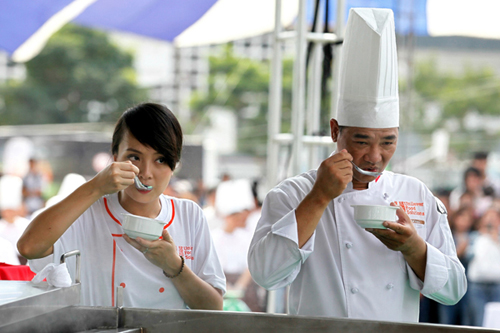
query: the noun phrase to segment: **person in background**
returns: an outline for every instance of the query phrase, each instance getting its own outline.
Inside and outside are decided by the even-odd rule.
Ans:
[[[114,130],[111,146],[113,162],[62,200],[38,214],[25,231],[18,243],[18,249],[23,256],[29,259],[32,270],[38,272],[50,263],[58,263],[62,254],[75,249],[81,250],[81,304],[87,306],[116,306],[115,297],[116,287],[121,286],[123,290],[123,306],[159,309],[198,309],[221,310],[225,288],[225,278],[201,209],[194,201],[168,197],[163,194],[181,157],[183,138],[181,126],[172,112],[165,106],[153,103],[141,103],[126,110],[118,120]],[[163,221],[165,225],[162,235],[159,239],[150,241],[139,237],[132,239],[124,232],[121,221],[126,213]],[[134,177],[150,188],[144,189],[134,186]],[[74,272],[73,261],[68,260],[70,273]]]
[[[457,252],[457,256],[467,272],[469,259],[468,251],[471,240],[471,234],[475,220],[472,210],[467,206],[463,206],[453,213],[450,219],[450,225]],[[450,306],[439,304],[439,322],[443,324],[454,325],[472,325],[471,317],[470,314],[472,310],[469,303],[467,292],[462,299],[455,305]]]
[[[484,192],[482,173],[479,169],[473,167],[469,167],[464,171],[463,178],[463,184],[455,188],[450,195],[450,205],[451,209],[456,210],[461,206],[461,199],[465,192],[472,195],[472,203],[476,218],[478,218],[490,207],[494,199],[494,195],[491,193]]]
[[[330,119],[331,136],[338,149],[322,162],[317,170],[312,170],[283,181],[267,194],[262,207],[262,215],[251,243],[248,259],[250,271],[254,280],[260,285],[271,290],[290,285],[289,307],[291,314],[325,317],[341,317],[389,321],[418,322],[420,293],[444,304],[456,304],[465,293],[467,284],[464,269],[457,256],[445,208],[425,185],[415,178],[385,170],[396,150],[399,131],[399,106],[394,19],[391,9],[371,8],[350,8],[340,62],[339,101],[336,119]],[[397,206],[397,221],[383,221],[383,229],[363,229],[356,223],[352,206],[363,204]],[[366,171],[382,174],[376,176],[367,175],[353,168],[353,164]]]
[[[23,186],[22,191],[24,204],[28,215],[30,215],[35,211],[43,207],[45,203],[42,194],[45,182],[44,177],[42,173],[38,167],[38,161],[34,158],[29,159],[29,169],[27,174],[23,178]]]
[[[488,176],[488,152],[481,151],[473,153],[473,158],[471,164],[471,166],[479,170],[481,174],[483,191],[484,195],[489,195],[497,198],[500,194],[500,183],[497,179],[493,179]]]
[[[222,227],[224,223],[223,219],[218,215],[216,209],[215,205],[216,201],[216,195],[217,187],[215,186],[210,188],[206,191],[205,200],[205,204],[203,208],[204,213],[207,219],[207,222],[211,231],[212,230]]]
[[[0,237],[0,263],[5,263],[11,265],[20,265],[20,262],[16,248],[13,246],[11,242],[6,239],[2,237]]]
[[[25,218],[22,200],[23,200],[22,192],[23,182],[20,177],[11,175],[3,175],[0,179],[0,236],[9,241],[16,251],[16,255],[18,255],[20,263],[26,264],[26,259],[24,258],[18,253],[16,245],[21,236],[29,224],[29,220]]]
[[[218,213],[223,219],[223,225],[211,231],[216,249],[222,264],[224,272],[226,276],[228,290],[242,292],[241,300],[254,312],[264,310],[263,300],[259,297],[258,292],[259,287],[254,283],[248,269],[247,258],[248,250],[253,233],[249,232],[246,228],[246,221],[250,213],[255,207],[254,201],[251,190],[250,183],[246,179],[230,180],[220,183],[217,188],[216,195],[216,209]]]
[[[489,208],[480,219],[477,226],[477,231],[470,237],[468,273],[467,271],[469,283],[468,298],[472,312],[472,325],[477,326],[482,326],[485,306],[487,302],[500,302],[500,240],[499,236],[500,228],[500,213],[497,209]]]

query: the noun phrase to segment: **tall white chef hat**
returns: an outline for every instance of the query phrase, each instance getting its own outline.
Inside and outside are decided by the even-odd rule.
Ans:
[[[372,128],[390,128],[399,126],[398,67],[396,47],[394,19],[392,10],[377,8],[350,8],[340,63],[340,74],[338,109],[337,120],[340,126],[346,126]]]

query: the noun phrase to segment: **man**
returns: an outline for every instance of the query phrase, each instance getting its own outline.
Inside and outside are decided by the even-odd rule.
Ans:
[[[291,314],[356,318],[378,320],[418,322],[420,293],[444,304],[454,304],[465,294],[466,284],[464,269],[457,257],[444,206],[436,199],[423,183],[414,178],[385,171],[378,177],[364,175],[352,168],[352,162],[366,171],[382,172],[388,164],[396,149],[399,128],[399,104],[397,88],[397,66],[393,12],[386,9],[351,8],[347,25],[342,57],[338,117],[330,121],[332,140],[337,143],[337,151],[321,163],[319,168],[284,181],[268,193],[263,205],[262,215],[253,238],[248,255],[249,267],[255,282],[268,289],[275,289],[291,284],[289,303]],[[384,222],[385,229],[361,229],[354,220],[352,204],[398,205],[397,222]]]

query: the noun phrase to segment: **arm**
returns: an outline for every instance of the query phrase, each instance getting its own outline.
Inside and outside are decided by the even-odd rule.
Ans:
[[[406,261],[420,280],[424,281],[425,277],[427,250],[427,244],[418,234],[411,220],[404,210],[400,208],[396,212],[398,218],[398,222],[392,222],[386,221],[382,224],[388,229],[366,229],[373,234],[385,245],[390,249],[396,251],[400,251],[403,255]],[[396,203],[392,202],[390,206],[396,206]]]
[[[276,289],[290,284],[299,273],[301,265],[313,251],[314,239],[314,233],[321,217],[331,200],[341,194],[352,179],[352,166],[349,161],[353,158],[344,150],[323,161],[318,171],[314,185],[309,187],[313,180],[309,178],[305,183],[292,181],[272,190],[267,196],[263,205],[262,214],[252,241],[248,256],[249,268],[253,278],[258,284],[267,289]],[[304,176],[298,179],[308,178]]]
[[[74,192],[57,204],[46,209],[35,218],[26,229],[18,242],[18,249],[21,255],[29,259],[41,258],[53,253],[53,245],[73,223],[76,219],[96,201],[105,194],[111,194],[127,187],[133,183],[133,179],[138,170],[131,162],[115,162],[103,170],[92,179],[78,188]]]
[[[192,309],[222,310],[223,300],[222,295],[222,291],[210,285],[199,277],[185,264],[182,270],[182,272],[177,276],[170,279],[186,304]],[[177,252],[177,248],[172,238],[165,228],[162,235],[162,239],[150,241],[140,238],[132,239],[126,235],[123,236],[126,241],[143,253],[148,249],[144,255],[150,262],[159,267],[170,276],[176,275],[181,270],[182,261]]]
[[[402,210],[398,210],[399,222],[392,223],[388,222],[383,223],[391,230],[371,230],[385,245],[394,250],[401,250],[410,268],[409,272],[410,286],[419,291],[425,296],[443,304],[450,305],[456,304],[465,294],[467,287],[467,282],[464,268],[457,257],[454,243],[445,211],[439,211],[434,197],[430,196],[426,203],[429,208],[426,212],[427,217],[427,235],[425,240],[411,230],[415,228],[412,222],[405,217]]]
[[[312,189],[306,196],[298,206],[295,212],[297,223],[299,245],[300,249],[307,242],[314,232],[324,211],[330,202],[344,191],[348,183],[352,181],[352,166],[350,162],[353,158],[345,149],[331,156],[322,162],[318,170],[316,180]]]

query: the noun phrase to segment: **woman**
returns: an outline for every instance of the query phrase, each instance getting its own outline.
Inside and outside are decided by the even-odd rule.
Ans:
[[[169,309],[189,308],[196,309],[222,309],[222,295],[225,291],[225,278],[211,239],[207,223],[200,207],[191,201],[167,197],[162,194],[169,182],[176,165],[180,159],[182,144],[182,130],[175,116],[165,106],[144,102],[124,112],[118,121],[113,134],[112,145],[113,163],[107,167],[60,202],[39,214],[30,224],[18,243],[19,252],[28,259],[45,258],[30,261],[31,266],[36,272],[52,261],[57,263],[61,254],[76,249],[81,251],[82,284],[81,300],[83,305],[100,306],[114,306],[116,287],[123,287],[123,306],[130,307]],[[152,241],[139,238],[131,239],[124,233],[121,222],[124,212],[165,221],[166,226],[160,239]],[[133,185],[136,174],[144,185],[153,187],[147,190],[139,190]]]
[[[469,282],[468,297],[472,311],[473,319],[472,325],[477,326],[482,326],[483,322],[484,310],[485,305],[490,302],[500,302],[500,212],[494,208],[489,208],[479,220],[477,231],[472,234],[470,238],[470,246],[468,251],[469,259],[468,271],[467,272]]]

